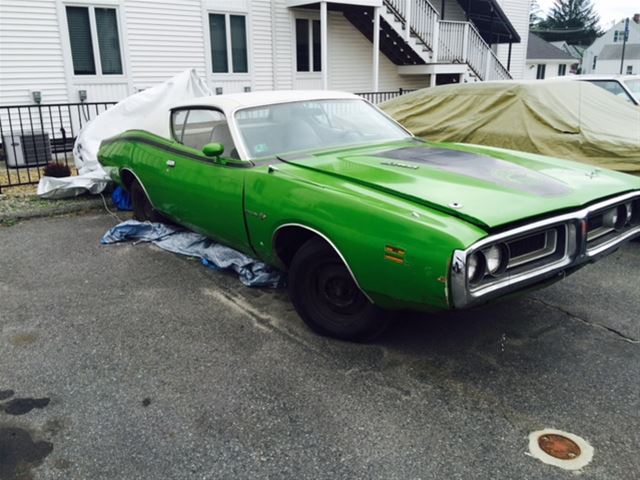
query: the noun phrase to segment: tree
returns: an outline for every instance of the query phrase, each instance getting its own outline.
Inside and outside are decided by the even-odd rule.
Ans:
[[[587,46],[592,44],[594,40],[603,33],[598,26],[600,20],[598,14],[594,11],[594,7],[591,0],[556,0],[546,19],[538,23],[532,30],[546,40],[551,41],[565,40],[570,44]]]
[[[530,4],[529,23],[530,29],[537,28],[541,21],[543,21],[543,14],[542,10],[539,5],[537,0],[531,0]]]

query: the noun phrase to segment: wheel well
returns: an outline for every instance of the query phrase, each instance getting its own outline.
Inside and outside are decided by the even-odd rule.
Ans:
[[[126,190],[130,192],[131,186],[133,182],[136,178],[134,174],[128,170],[121,170],[120,174],[120,178],[123,186]]]
[[[287,226],[279,229],[276,234],[274,241],[274,247],[276,255],[285,266],[289,267],[297,251],[309,240],[313,238],[317,238],[326,241],[323,237],[308,229],[300,226]]]

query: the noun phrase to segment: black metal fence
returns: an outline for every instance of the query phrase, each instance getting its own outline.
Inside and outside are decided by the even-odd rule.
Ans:
[[[0,193],[3,188],[38,183],[47,164],[54,162],[73,168],[72,149],[76,137],[82,126],[117,102],[86,103],[0,106]]]
[[[98,115],[117,102],[95,102],[93,103],[74,103],[60,104],[0,106],[0,194],[3,188],[38,183],[47,164],[54,162],[68,166],[73,170],[72,150],[77,135],[83,126]],[[413,90],[399,88],[393,91],[357,93],[362,97],[375,104],[400,96]]]
[[[374,104],[382,103],[383,102],[411,92],[415,90],[411,89],[407,89],[399,88],[398,90],[378,92],[368,92],[358,93],[356,94],[362,97]]]

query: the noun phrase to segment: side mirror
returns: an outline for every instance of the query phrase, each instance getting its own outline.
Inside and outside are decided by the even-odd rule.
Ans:
[[[224,151],[224,146],[219,143],[209,143],[204,146],[202,150],[203,154],[208,157],[215,158],[221,156]]]

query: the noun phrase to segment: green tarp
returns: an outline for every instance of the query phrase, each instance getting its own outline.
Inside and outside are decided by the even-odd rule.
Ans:
[[[600,88],[586,82],[570,81],[504,81],[448,85],[419,90],[384,103],[380,107],[416,135],[432,141],[456,142],[494,146],[585,162],[608,168],[640,175],[640,109]]]

